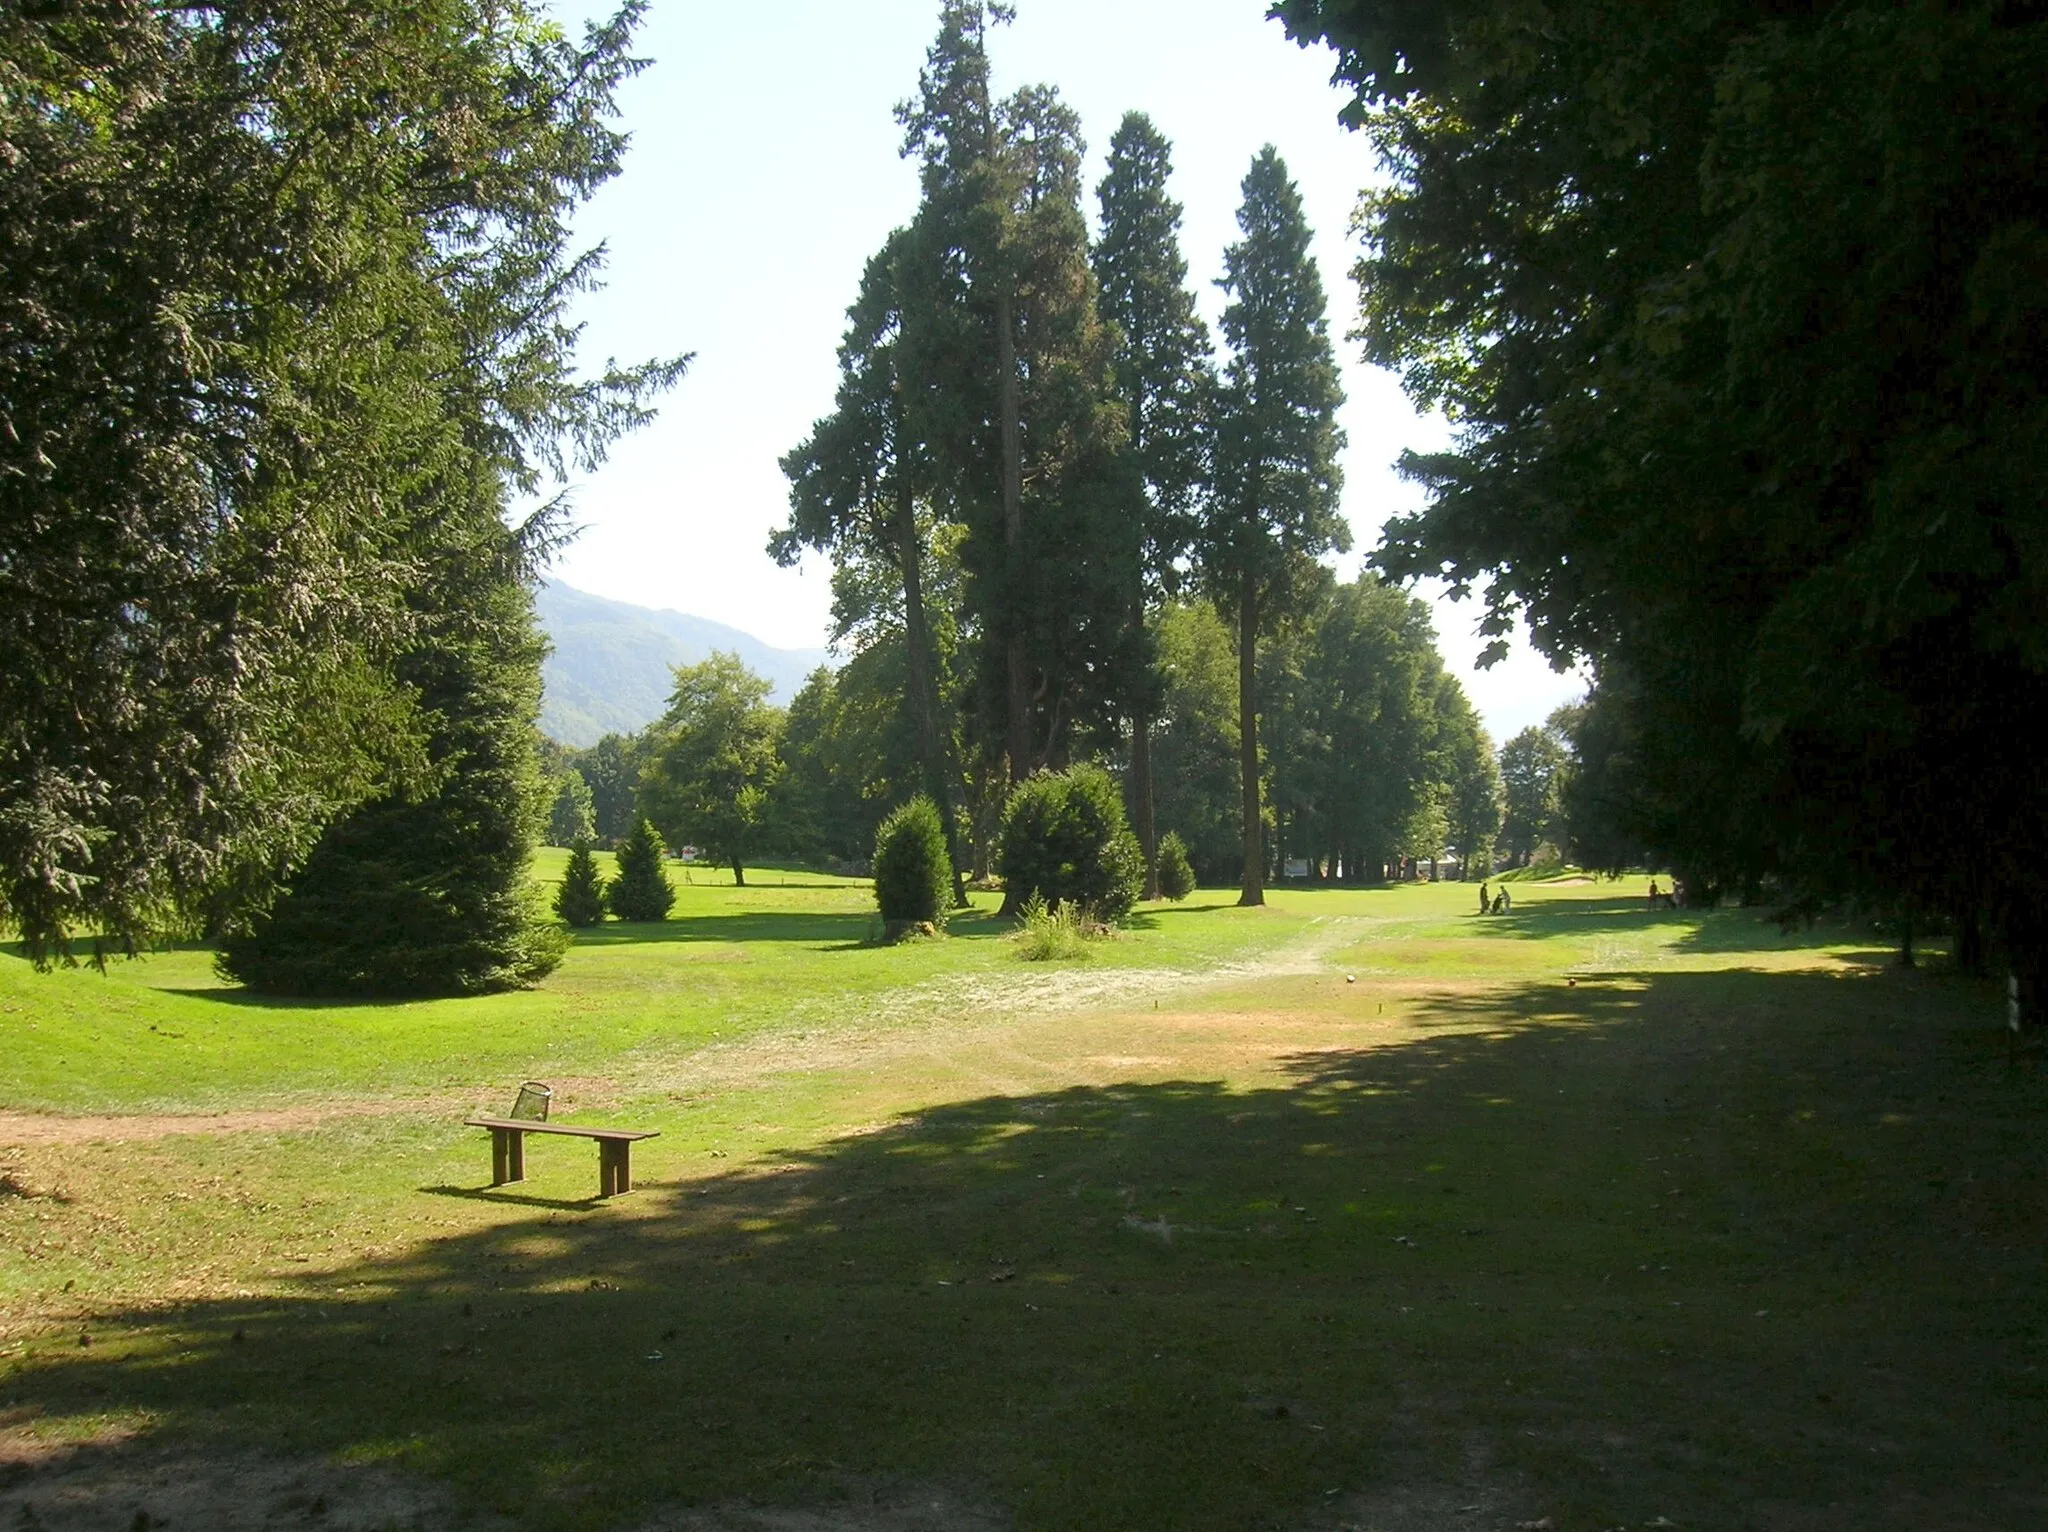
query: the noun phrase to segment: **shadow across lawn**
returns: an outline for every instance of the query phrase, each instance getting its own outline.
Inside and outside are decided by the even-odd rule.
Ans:
[[[165,1442],[384,1459],[434,1476],[525,1527],[627,1528],[666,1504],[752,1502],[821,1506],[888,1485],[939,1484],[1025,1528],[1321,1528],[1374,1523],[1397,1490],[1442,1510],[1407,1525],[1497,1528],[1549,1516],[1561,1527],[2006,1528],[2048,1520],[2048,1298],[2036,1255],[2048,1233],[2048,1138],[2038,1078],[2001,1072],[1995,1027],[1976,993],[1909,974],[1652,973],[1423,1002],[1430,1033],[1395,1045],[1303,1051],[1262,1088],[1189,1080],[962,1100],[766,1164],[656,1187],[599,1207],[557,1204],[305,1284],[301,1295],[102,1315],[88,1349],[68,1335],[41,1343],[0,1386],[0,1413],[144,1416]]]
[[[1504,914],[1480,916],[1474,909],[1465,912],[1472,934],[1530,940],[1623,934],[1653,934],[1677,951],[1707,954],[1735,954],[1811,948],[1819,940],[1851,938],[1853,934],[1842,928],[1787,932],[1762,909],[1739,908],[1708,910],[1650,909],[1643,898],[1616,897],[1596,899],[1523,900]]]

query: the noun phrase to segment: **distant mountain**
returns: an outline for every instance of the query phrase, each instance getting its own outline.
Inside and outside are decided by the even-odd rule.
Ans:
[[[736,628],[674,611],[649,609],[592,595],[551,580],[536,595],[537,615],[554,648],[544,667],[544,697],[540,722],[543,732],[567,746],[588,746],[608,732],[633,732],[662,715],[672,690],[672,667],[700,662],[714,650],[734,651],[747,666],[773,684],[773,701],[786,705],[814,669],[830,660],[825,649],[777,649]]]

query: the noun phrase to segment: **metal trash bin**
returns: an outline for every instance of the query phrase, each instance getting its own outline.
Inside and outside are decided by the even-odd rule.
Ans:
[[[528,1081],[522,1083],[508,1117],[513,1120],[547,1121],[552,1095],[550,1087],[538,1081]]]

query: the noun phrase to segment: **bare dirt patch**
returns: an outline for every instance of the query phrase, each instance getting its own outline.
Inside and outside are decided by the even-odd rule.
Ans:
[[[315,1101],[293,1106],[208,1113],[161,1113],[77,1115],[0,1110],[0,1147],[42,1147],[94,1142],[143,1142],[177,1136],[304,1132],[338,1120],[373,1116],[416,1115],[443,1117],[475,1110],[502,1110],[510,1101],[484,1102],[473,1092],[383,1098]],[[608,1077],[582,1076],[552,1079],[555,1112],[616,1106],[620,1096],[618,1082]]]
[[[998,1532],[1009,1524],[1006,1517],[966,1505],[947,1493],[928,1490],[857,1490],[848,1491],[847,1503],[824,1507],[785,1508],[725,1507],[672,1511],[640,1525],[635,1532]]]
[[[465,1512],[439,1486],[385,1466],[341,1464],[318,1458],[290,1459],[222,1451],[167,1450],[125,1439],[56,1447],[16,1434],[0,1435],[0,1526],[48,1532],[133,1532],[137,1529],[205,1529],[209,1532],[249,1532],[286,1525],[312,1525],[334,1532],[497,1532],[512,1525],[498,1517]]]
[[[136,1142],[181,1135],[212,1135],[247,1132],[289,1132],[305,1130],[339,1118],[430,1110],[438,1103],[407,1101],[328,1103],[289,1108],[196,1114],[149,1114],[82,1116],[0,1111],[0,1145],[43,1146],[93,1142]]]

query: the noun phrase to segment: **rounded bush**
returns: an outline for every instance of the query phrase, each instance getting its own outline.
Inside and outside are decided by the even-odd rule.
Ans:
[[[944,920],[951,899],[951,870],[940,814],[930,798],[920,794],[890,813],[877,830],[872,878],[876,899],[884,920],[892,930],[922,922],[938,923]]]
[[[1098,767],[1083,764],[1060,773],[1038,773],[1018,786],[1005,813],[998,866],[1007,888],[1027,897],[1036,893],[1052,910],[1069,901],[1107,922],[1122,918],[1135,902],[1143,882],[1143,854],[1127,827],[1121,796],[1110,775]]]
[[[1176,903],[1185,899],[1196,889],[1196,876],[1189,860],[1185,844],[1177,833],[1169,832],[1159,842],[1157,867],[1159,887],[1163,896]]]

